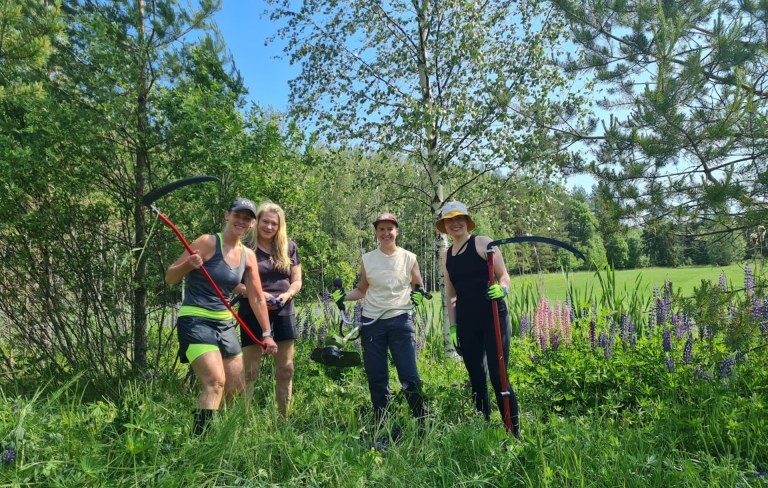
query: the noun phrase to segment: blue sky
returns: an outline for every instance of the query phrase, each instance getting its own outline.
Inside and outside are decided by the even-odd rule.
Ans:
[[[249,99],[263,107],[271,107],[284,113],[288,109],[288,80],[298,74],[298,67],[291,66],[286,59],[279,60],[274,57],[282,55],[279,42],[265,46],[265,40],[270,36],[275,34],[276,26],[267,18],[261,18],[265,7],[265,2],[254,0],[223,0],[221,10],[215,14],[215,20],[224,38],[227,47],[231,52],[249,90]]]
[[[265,47],[265,42],[268,37],[275,35],[277,26],[267,18],[261,17],[266,6],[264,1],[256,0],[223,0],[221,10],[215,14],[215,20],[223,36],[227,47],[230,51],[249,91],[248,99],[265,108],[270,107],[281,112],[286,112],[288,108],[288,81],[298,74],[299,68],[290,64],[282,52],[280,40]],[[566,185],[569,189],[581,185],[589,192],[595,181],[590,175],[577,175],[568,179]]]

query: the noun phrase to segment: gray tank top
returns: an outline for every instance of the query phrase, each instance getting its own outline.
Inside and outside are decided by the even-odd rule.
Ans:
[[[213,280],[221,290],[225,297],[229,296],[234,288],[241,283],[245,268],[246,260],[246,250],[240,242],[241,254],[241,260],[238,266],[233,268],[225,261],[222,251],[221,235],[216,233],[216,245],[214,255],[203,264]],[[206,278],[200,270],[194,269],[187,277],[185,298],[182,305],[197,307],[212,311],[226,311],[227,307],[222,302]]]

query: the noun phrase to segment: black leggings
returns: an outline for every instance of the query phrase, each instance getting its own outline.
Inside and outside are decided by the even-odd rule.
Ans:
[[[490,417],[490,403],[487,382],[489,376],[496,395],[497,406],[504,419],[503,398],[501,394],[501,380],[493,319],[484,320],[476,316],[473,320],[458,321],[457,335],[464,363],[468,373],[474,398],[476,410],[484,415],[487,421]],[[506,310],[500,310],[499,315],[505,364],[509,369],[510,326]],[[512,386],[507,377],[513,431],[517,435],[519,428],[519,418],[517,397]]]

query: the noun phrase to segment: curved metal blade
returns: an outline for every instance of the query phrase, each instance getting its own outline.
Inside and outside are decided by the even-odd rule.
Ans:
[[[493,241],[488,244],[487,249],[491,249],[493,247],[497,247],[501,245],[513,243],[540,243],[562,248],[572,253],[586,262],[585,256],[578,250],[569,244],[552,238],[537,236],[521,236],[519,237],[512,237]]]
[[[152,190],[142,197],[142,203],[146,206],[150,206],[158,199],[179,188],[193,184],[211,181],[220,181],[219,178],[211,176],[195,176],[178,180],[156,189]]]

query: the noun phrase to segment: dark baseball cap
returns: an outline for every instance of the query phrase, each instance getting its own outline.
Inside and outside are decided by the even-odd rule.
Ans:
[[[231,205],[229,209],[230,212],[244,211],[248,211],[252,213],[253,217],[255,218],[257,214],[256,206],[252,201],[246,198],[236,198]]]
[[[373,226],[376,227],[379,222],[391,222],[395,224],[399,229],[399,224],[396,216],[390,213],[385,212],[377,216],[373,222]]]

